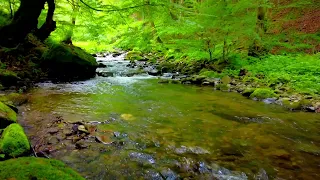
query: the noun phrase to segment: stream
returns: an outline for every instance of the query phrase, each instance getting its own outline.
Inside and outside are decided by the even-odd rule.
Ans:
[[[124,60],[124,54],[115,58],[111,56],[96,59],[107,66],[96,71],[109,73],[111,77],[102,77],[98,76],[90,80],[70,83],[41,83],[29,93],[29,102],[20,108],[21,114],[18,120],[23,126],[35,150],[43,152],[44,156],[61,160],[88,179],[226,179],[231,180],[254,179],[320,179],[320,114],[300,112],[290,112],[277,105],[269,105],[259,102],[250,100],[236,93],[213,91],[213,87],[206,87],[176,84],[159,84],[157,77],[148,75],[143,73],[134,75],[137,69],[128,67],[129,62]]]

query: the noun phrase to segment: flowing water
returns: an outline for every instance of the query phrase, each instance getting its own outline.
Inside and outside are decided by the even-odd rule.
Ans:
[[[239,94],[215,91],[210,87],[189,86],[177,84],[159,84],[156,78],[143,74],[127,77],[128,72],[135,71],[125,66],[129,63],[122,60],[123,56],[115,58],[108,57],[97,59],[108,66],[97,71],[112,71],[115,77],[97,77],[83,82],[55,84],[51,83],[42,83],[31,92],[29,103],[22,108],[23,113],[19,120],[25,127],[27,133],[34,146],[38,143],[42,137],[50,138],[47,146],[51,148],[48,156],[59,159],[75,169],[88,179],[177,179],[181,178],[192,179],[265,179],[297,179],[320,179],[320,115],[316,114],[300,112],[289,112],[278,106],[269,105],[247,99]],[[70,123],[81,121],[97,124],[95,133],[103,134],[105,144],[97,142],[97,138],[89,135],[84,140],[85,148],[75,149],[74,136],[70,138],[59,132],[52,132],[44,136],[53,120],[58,118],[56,122],[58,128],[62,129]]]

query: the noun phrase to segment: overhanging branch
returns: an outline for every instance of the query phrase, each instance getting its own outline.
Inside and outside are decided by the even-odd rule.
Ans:
[[[93,7],[92,7],[86,3],[82,0],[79,1],[89,8],[96,11],[107,12],[125,11],[131,9],[137,8],[145,6],[166,6],[163,4],[153,4],[147,3],[139,5],[122,8],[119,8],[115,6],[109,5],[107,6],[109,6],[113,9],[100,9]]]

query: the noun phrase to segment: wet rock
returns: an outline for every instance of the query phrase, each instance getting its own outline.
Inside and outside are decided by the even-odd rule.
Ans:
[[[78,124],[74,124],[72,127],[73,132],[77,132],[78,131],[78,127],[79,125]]]
[[[269,180],[269,178],[265,170],[264,169],[260,169],[260,170],[257,175],[256,174],[254,179],[257,180]]]
[[[59,128],[55,127],[51,127],[53,128],[49,128],[47,131],[48,133],[53,134],[57,133],[59,130]]]
[[[159,173],[151,170],[148,170],[145,172],[144,179],[149,180],[163,180],[163,179]]]
[[[190,147],[189,150],[190,153],[197,154],[197,155],[204,154],[210,154],[210,152],[200,147]]]
[[[202,154],[210,154],[210,152],[200,147],[191,147],[181,146],[181,147],[174,149],[174,152],[177,154],[183,154],[187,153],[199,155]]]
[[[78,131],[86,133],[88,133],[88,132],[84,125],[79,125],[78,127]]]
[[[70,136],[74,133],[73,132],[71,129],[67,128],[65,129],[63,129],[63,134],[65,134],[66,136]]]
[[[194,170],[196,166],[194,163],[194,161],[192,159],[183,157],[183,158],[178,164],[177,162],[177,166],[181,172],[188,173],[194,173]]]
[[[264,99],[263,102],[266,104],[274,104],[275,103],[277,99],[275,98],[266,98],[268,99]]]
[[[188,148],[185,146],[181,146],[180,148],[176,148],[175,151],[176,154],[183,154],[188,152]]]
[[[129,154],[130,159],[134,161],[136,161],[143,164],[155,164],[155,160],[151,155],[137,152],[133,152]]]
[[[94,57],[98,57],[97,54],[90,54]]]
[[[85,128],[89,134],[94,134],[97,130],[97,126],[95,125],[89,124],[87,124],[86,123]]]
[[[121,133],[119,132],[115,132],[113,133],[114,137],[120,137]]]
[[[179,179],[179,176],[174,172],[170,169],[168,168],[169,169],[165,169],[161,171],[161,174],[164,179],[169,180],[175,180]]]
[[[85,140],[82,139],[80,140],[75,143],[76,149],[84,149],[89,147],[89,146]]]
[[[66,135],[62,133],[59,133],[55,135],[56,138],[60,141],[61,141],[65,139],[66,139]]]
[[[98,68],[106,68],[108,66],[102,63],[99,63],[98,66]]]
[[[58,141],[57,137],[50,137],[48,141],[48,144],[50,144],[54,145],[59,143],[59,139]]]
[[[97,142],[107,145],[113,143],[113,141],[110,136],[104,135],[98,135],[95,137]]]
[[[161,72],[155,69],[151,69],[153,70],[148,70],[147,73],[152,76],[156,76],[161,75]]]
[[[98,77],[99,76],[106,77],[113,77],[114,75],[114,73],[112,72],[97,72]]]

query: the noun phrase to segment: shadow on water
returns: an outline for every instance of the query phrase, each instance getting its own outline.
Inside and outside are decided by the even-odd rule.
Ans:
[[[149,179],[177,179],[181,178],[224,179],[241,179],[264,178],[268,175],[271,179],[275,178],[294,179],[320,179],[319,169],[320,165],[320,116],[316,114],[297,112],[288,112],[280,107],[269,105],[249,100],[235,93],[216,92],[207,87],[186,86],[174,84],[158,84],[156,79],[146,75],[125,76],[126,71],[122,69],[122,73],[118,74],[114,77],[99,77],[83,82],[64,84],[43,83],[30,94],[30,102],[22,108],[24,113],[20,118],[33,145],[42,144],[38,148],[46,152],[48,156],[62,160],[80,172],[89,179],[117,179],[121,177],[132,179],[140,178]],[[99,59],[115,72],[125,67],[127,62],[115,60]],[[84,135],[70,131],[76,124],[78,128],[83,123],[88,131],[93,130]],[[56,128],[49,134],[48,129]],[[57,122],[57,116],[62,120]],[[106,68],[101,71],[110,70]]]

